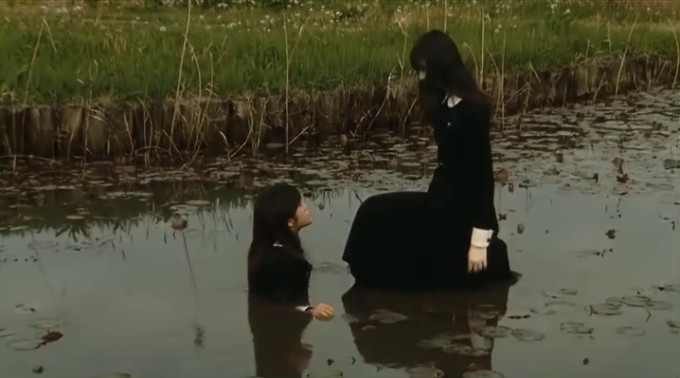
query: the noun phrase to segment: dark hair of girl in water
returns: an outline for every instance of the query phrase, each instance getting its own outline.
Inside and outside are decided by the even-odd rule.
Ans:
[[[254,204],[252,241],[248,253],[248,275],[249,283],[253,284],[251,274],[258,269],[265,257],[265,253],[272,253],[272,246],[279,245],[281,250],[275,253],[285,253],[294,258],[298,258],[306,261],[300,239],[298,234],[291,229],[289,220],[295,219],[297,210],[300,205],[302,198],[298,189],[293,186],[281,183],[270,186],[257,196]]]
[[[433,117],[435,112],[441,105],[442,99],[452,94],[466,100],[474,102],[486,108],[490,108],[491,104],[487,96],[478,86],[473,74],[467,68],[454,41],[445,33],[436,29],[425,33],[416,40],[410,54],[410,61],[412,68],[422,74],[419,83],[419,100],[427,118]]]

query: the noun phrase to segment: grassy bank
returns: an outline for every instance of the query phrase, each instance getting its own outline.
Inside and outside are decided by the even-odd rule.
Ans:
[[[487,0],[418,2],[414,1],[297,1],[229,2],[211,1],[217,5],[158,5],[155,1],[108,2],[90,1],[13,1],[0,3],[0,93],[3,102],[54,103],[106,98],[119,100],[227,96],[244,93],[271,94],[290,90],[384,83],[389,79],[411,74],[407,64],[408,52],[414,37],[430,28],[446,29],[459,44],[467,61],[479,74],[569,66],[594,61],[645,55],[677,59],[680,7],[676,1],[535,1]]]

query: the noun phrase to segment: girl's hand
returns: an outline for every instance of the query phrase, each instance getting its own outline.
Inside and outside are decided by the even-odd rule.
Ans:
[[[315,306],[314,307],[312,311],[314,318],[318,319],[319,320],[329,320],[333,318],[334,314],[333,308],[329,305],[322,303],[320,303]]]
[[[487,249],[483,247],[478,247],[471,244],[468,254],[468,272],[479,272],[487,268]]]

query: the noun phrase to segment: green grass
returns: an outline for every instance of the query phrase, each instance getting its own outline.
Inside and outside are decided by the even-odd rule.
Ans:
[[[429,28],[444,28],[444,2],[384,1],[353,1],[325,3],[321,1],[290,1],[289,8],[274,0],[266,0],[261,5],[193,6],[191,12],[188,44],[182,68],[181,97],[225,96],[244,93],[280,93],[286,88],[286,52],[284,20],[288,31],[288,51],[292,53],[288,84],[292,90],[333,88],[343,85],[368,85],[386,81],[389,74],[402,75],[401,63],[407,63],[403,74],[411,75],[407,64],[408,52],[415,37]],[[175,97],[187,17],[187,5],[157,6],[152,2],[106,3],[91,1],[8,2],[0,5],[0,92],[2,101],[59,102],[106,98],[126,100]],[[626,47],[631,28],[636,21],[628,49],[628,56],[655,55],[675,59],[680,12],[675,2],[578,0],[573,2],[501,0],[456,1],[448,0],[447,32],[457,41],[471,69],[480,68],[482,52],[482,12],[486,13],[484,40],[484,72],[496,72],[504,60],[504,71],[564,67],[588,60],[619,59]]]

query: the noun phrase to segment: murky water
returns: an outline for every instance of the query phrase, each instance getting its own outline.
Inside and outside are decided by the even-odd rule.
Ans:
[[[510,246],[512,268],[523,275],[515,285],[473,294],[460,293],[411,296],[350,291],[353,281],[340,258],[350,222],[362,198],[379,191],[426,188],[433,159],[432,148],[417,138],[406,144],[396,144],[392,138],[352,152],[333,147],[320,156],[288,165],[260,164],[260,174],[244,175],[216,166],[201,174],[223,184],[181,183],[197,172],[131,175],[110,187],[94,170],[85,189],[63,173],[49,180],[62,188],[41,187],[34,176],[24,176],[21,182],[31,182],[32,191],[20,184],[6,185],[0,207],[0,377],[98,377],[250,377],[268,374],[275,376],[346,377],[497,377],[485,369],[510,377],[679,377],[680,343],[680,169],[674,168],[679,155],[680,94],[664,91],[633,95],[634,107],[623,101],[592,107],[578,106],[570,110],[551,110],[523,116],[521,129],[496,136],[496,168],[500,170],[496,197],[502,236]],[[334,305],[338,317],[329,322],[309,321],[248,302],[244,266],[251,222],[250,191],[227,187],[226,183],[250,187],[266,184],[276,177],[292,178],[306,189],[315,223],[301,235],[315,268],[311,284],[311,298]],[[183,233],[173,231],[169,224],[174,211],[186,214],[190,227]],[[154,182],[170,178],[172,183]]]

